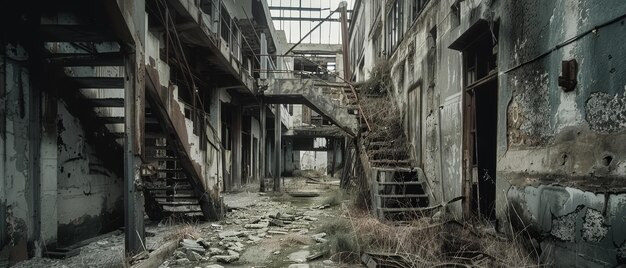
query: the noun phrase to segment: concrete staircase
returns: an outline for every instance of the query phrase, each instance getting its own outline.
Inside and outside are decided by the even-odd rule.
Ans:
[[[312,79],[275,79],[269,79],[267,90],[263,92],[264,99],[269,103],[292,104],[303,104],[329,119],[333,123],[354,137],[359,131],[359,123],[353,107],[346,104],[342,104],[339,96],[336,101],[330,99],[331,94],[341,94],[345,87],[345,84],[331,83],[320,82]]]

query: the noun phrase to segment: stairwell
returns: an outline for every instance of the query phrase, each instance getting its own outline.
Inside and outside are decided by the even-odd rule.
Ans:
[[[82,113],[81,120],[88,120],[93,125],[99,125],[103,132],[101,137],[115,141],[111,150],[122,152],[125,136],[124,127],[126,119],[124,109],[125,103],[130,100],[125,99],[125,83],[131,78],[125,70],[125,58],[135,56],[124,52],[121,46],[110,32],[100,24],[91,24],[87,18],[82,18],[81,14],[59,13],[56,21],[43,22],[41,27],[45,50],[44,62],[51,73],[57,73],[65,77],[63,83],[70,86],[77,91],[63,92],[61,96],[70,96],[73,100],[71,109],[78,113]],[[158,96],[148,96],[145,107],[139,112],[144,114],[141,128],[145,131],[144,136],[143,161],[148,170],[143,177],[143,182],[146,211],[150,218],[157,219],[173,214],[191,216],[201,216],[207,219],[216,219],[215,206],[199,174],[193,167],[193,161],[180,141],[189,139],[179,137],[173,130],[173,120],[156,108],[161,100]],[[61,18],[70,18],[70,20],[61,22]],[[154,94],[146,90],[147,95]]]
[[[428,209],[431,199],[428,185],[423,171],[411,156],[409,149],[409,143],[401,124],[399,113],[386,92],[381,92],[374,93],[370,90],[362,91],[360,87],[355,90],[346,91],[350,104],[359,108],[360,134],[356,140],[359,159],[365,171],[367,183],[369,187],[372,213],[381,219],[392,220],[405,220],[423,215]]]

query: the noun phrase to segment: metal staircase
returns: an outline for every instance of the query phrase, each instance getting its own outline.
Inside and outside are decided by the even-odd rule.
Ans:
[[[357,115],[360,123],[360,134],[357,139],[359,158],[370,175],[369,182],[373,214],[381,219],[392,220],[403,220],[422,215],[430,203],[430,197],[424,173],[421,169],[415,165],[410,155],[406,135],[402,134],[379,131],[392,126],[377,126],[373,128],[369,126],[367,117],[377,115],[365,115],[359,103],[362,99],[359,95],[359,90],[346,89],[344,92],[349,100],[348,104]],[[382,96],[367,96],[367,99],[380,98]],[[394,109],[390,104],[384,109]]]
[[[124,124],[125,120],[124,107],[125,100],[124,95],[125,81],[124,60],[125,54],[110,32],[102,24],[92,23],[91,18],[82,18],[80,13],[68,16],[68,12],[59,12],[59,15],[54,15],[41,21],[41,34],[45,49],[43,59],[47,69],[66,76],[62,84],[76,89],[77,91],[59,93],[64,97],[71,96],[72,102],[68,106],[80,115],[80,119],[98,127],[103,132],[99,134],[103,139],[114,141],[111,150],[122,150],[124,139]],[[166,134],[162,124],[168,124],[170,120],[164,120],[161,115],[154,113],[147,102],[145,109],[144,163],[153,167],[153,173],[145,177],[143,182],[147,214],[153,219],[158,219],[171,214],[179,214],[209,218],[207,208],[203,209],[200,200],[207,197],[206,190],[180,164],[180,156],[177,152],[181,151],[172,140],[171,134]],[[118,161],[112,158],[112,162]]]
[[[329,119],[333,123],[351,135],[355,136],[359,131],[359,125],[358,120],[355,114],[350,112],[355,108],[344,104],[339,101],[332,101],[329,97],[335,90],[340,96],[346,85],[342,83],[321,83],[313,79],[270,79],[267,88],[263,93],[264,98],[269,103],[292,104],[303,104]]]

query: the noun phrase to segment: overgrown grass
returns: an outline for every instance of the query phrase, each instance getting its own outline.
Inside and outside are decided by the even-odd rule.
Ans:
[[[331,192],[331,194],[329,196],[324,199],[323,204],[326,204],[331,206],[332,207],[338,206],[339,205],[345,200],[346,196],[342,190],[338,190]]]
[[[317,231],[327,233],[333,260],[347,262],[358,262],[363,253],[389,254],[402,256],[411,267],[429,267],[447,263],[467,265],[472,257],[480,256],[482,265],[486,267],[521,266],[537,266],[536,253],[528,249],[522,241],[517,236],[509,240],[486,231],[488,223],[477,221],[472,224],[465,224],[455,221],[435,222],[428,217],[418,218],[412,221],[398,225],[378,220],[367,213],[351,210],[348,218],[339,218],[324,223]]]

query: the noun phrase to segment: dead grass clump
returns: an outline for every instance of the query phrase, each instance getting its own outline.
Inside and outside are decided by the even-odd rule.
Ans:
[[[195,239],[193,240],[200,238],[200,236],[202,231],[197,225],[187,224],[173,230],[164,237],[165,241],[180,239]]]
[[[336,233],[332,238],[330,243],[333,257],[347,263],[352,263],[357,262],[360,258],[361,251],[360,250],[359,245],[355,236],[354,233]]]
[[[282,245],[286,246],[290,246],[305,245],[311,244],[312,240],[312,239],[306,236],[298,234],[286,234],[282,239]]]
[[[323,204],[326,204],[332,207],[333,207],[337,206],[341,204],[345,198],[345,196],[342,190],[338,190],[331,192],[331,195],[325,198],[323,202]]]
[[[356,214],[351,211],[351,217],[347,220],[329,222],[323,227],[323,231],[331,234],[331,246],[337,260],[351,262],[358,261],[363,253],[384,256],[396,256],[401,258],[408,267],[429,267],[450,264],[461,266],[501,267],[508,266],[537,266],[536,252],[527,249],[522,241],[517,238],[510,240],[496,234],[487,223],[478,221],[473,224],[464,224],[453,220],[445,222],[433,222],[429,217],[419,218],[407,223],[396,225],[386,222],[382,222],[368,214]]]
[[[353,230],[350,221],[346,219],[342,218],[337,218],[333,219],[330,219],[326,221],[318,228],[318,232],[322,232],[328,234],[326,235],[332,236],[338,233],[348,233],[353,232]]]

